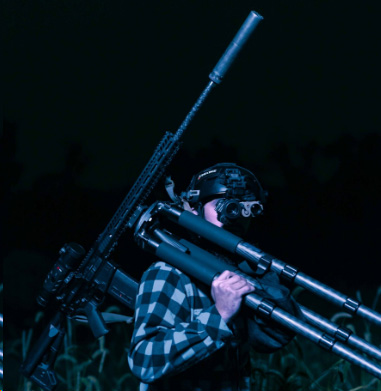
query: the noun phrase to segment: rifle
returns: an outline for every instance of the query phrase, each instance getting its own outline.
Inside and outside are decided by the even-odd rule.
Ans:
[[[250,270],[255,270],[256,275],[262,275],[270,270],[276,272],[284,284],[292,282],[333,303],[352,315],[357,315],[381,327],[381,314],[325,285],[266,253],[239,237],[213,224],[194,214],[169,203],[157,202],[146,209],[136,227],[134,237],[140,247],[205,284],[210,285],[215,277],[225,270],[231,270],[247,279],[255,287],[259,286],[258,280],[251,277],[247,267],[249,262]],[[254,292],[246,295],[244,301],[245,305],[254,310],[255,314],[265,319],[273,321],[291,331],[308,339],[320,347],[363,369],[377,378],[381,380],[381,349],[358,337],[349,329],[333,323],[305,307],[300,305],[300,309],[305,318],[305,322],[300,320],[278,307],[271,301],[264,298]],[[162,217],[241,257],[244,261],[235,266],[224,262],[220,259],[191,242],[176,237],[163,227],[163,220],[158,217]],[[372,359],[366,357],[358,352],[364,353]]]
[[[209,82],[174,135],[167,131],[144,169],[105,229],[99,236],[87,254],[82,246],[76,243],[65,244],[60,251],[60,257],[46,277],[37,301],[44,308],[52,299],[58,308],[21,365],[20,371],[25,377],[29,378],[46,391],[53,391],[58,384],[54,369],[54,364],[63,342],[65,331],[63,323],[65,318],[74,319],[85,316],[95,338],[101,337],[109,331],[104,318],[98,309],[107,293],[131,309],[134,305],[138,283],[109,259],[117,244],[119,239],[127,228],[132,229],[144,209],[143,204],[179,150],[181,137],[200,108],[215,86],[219,85],[236,58],[260,22],[264,18],[252,10],[209,76]]]

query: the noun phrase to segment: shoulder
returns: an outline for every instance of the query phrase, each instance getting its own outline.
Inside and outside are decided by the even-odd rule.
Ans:
[[[174,277],[181,278],[186,278],[186,275],[182,272],[169,264],[162,261],[160,261],[153,263],[144,273],[142,279],[150,279],[165,278],[173,275]]]
[[[176,268],[162,261],[159,261],[152,264],[143,274],[140,283],[140,290],[148,290],[152,292],[160,290],[165,286],[167,289],[171,287],[173,288],[177,288],[181,286],[187,287],[191,282],[188,276]]]

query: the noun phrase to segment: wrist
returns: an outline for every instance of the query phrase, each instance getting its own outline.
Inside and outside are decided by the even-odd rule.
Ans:
[[[222,310],[218,308],[217,304],[216,307],[216,308],[221,317],[223,321],[227,324],[231,321],[232,315],[228,312]]]

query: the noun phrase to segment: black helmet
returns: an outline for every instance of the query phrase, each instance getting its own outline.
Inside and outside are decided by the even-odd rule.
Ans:
[[[250,171],[233,163],[219,163],[196,174],[192,179],[188,187],[186,192],[182,193],[182,198],[189,202],[190,205],[194,205],[197,203],[205,203],[213,199],[220,198],[237,198],[243,201],[254,201],[265,202],[266,193],[253,173]]]

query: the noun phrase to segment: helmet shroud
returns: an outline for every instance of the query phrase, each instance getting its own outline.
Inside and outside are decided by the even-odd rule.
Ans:
[[[200,203],[204,204],[212,199],[221,198],[230,198],[239,199],[243,201],[259,201],[263,203],[265,200],[265,192],[254,174],[250,171],[233,163],[220,163],[203,170],[194,176],[186,192],[182,194],[183,198],[187,200],[191,206]]]

